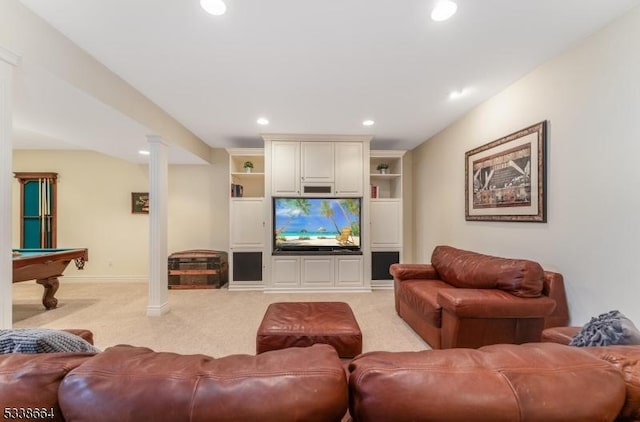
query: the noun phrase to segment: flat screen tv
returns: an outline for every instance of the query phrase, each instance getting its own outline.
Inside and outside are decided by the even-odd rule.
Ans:
[[[287,198],[273,197],[273,221],[274,225],[273,248],[274,252],[291,251],[342,251],[346,250],[359,251],[361,243],[361,198]]]

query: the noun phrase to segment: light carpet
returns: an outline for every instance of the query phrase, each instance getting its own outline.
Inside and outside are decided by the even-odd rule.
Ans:
[[[62,278],[57,294],[58,308],[48,311],[41,305],[42,287],[34,282],[13,283],[13,320],[15,328],[86,328],[94,333],[96,346],[101,349],[118,344],[126,344],[149,347],[154,350],[190,354],[203,354],[217,357],[233,354],[255,354],[256,331],[269,304],[275,302],[302,301],[343,301],[351,306],[363,334],[363,351],[385,350],[390,351],[413,351],[429,349],[428,345],[395,313],[393,290],[376,291],[369,293],[267,293],[252,291],[230,291],[226,289],[169,290],[169,312],[161,317],[146,317],[147,285],[143,283],[87,283],[75,282],[65,283]]]

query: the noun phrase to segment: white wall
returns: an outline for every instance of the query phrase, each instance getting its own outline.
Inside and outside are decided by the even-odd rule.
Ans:
[[[415,217],[415,256],[417,262],[428,262],[434,245],[445,244],[495,255],[535,259],[546,268],[561,272],[565,276],[573,325],[581,325],[591,317],[612,309],[618,309],[640,325],[640,246],[640,173],[637,168],[640,154],[640,9],[636,8],[583,43],[540,67],[415,149],[413,154]],[[466,222],[464,207],[464,153],[469,150],[543,120],[548,120],[548,223]]]
[[[131,192],[148,192],[148,169],[146,165],[138,165],[90,151],[48,151],[14,150],[13,172],[32,171],[58,172],[58,247],[85,247],[89,249],[89,261],[82,272],[69,265],[64,277],[88,280],[146,280],[148,276],[148,223],[148,215],[131,213]],[[212,157],[215,161],[213,165],[169,166],[169,252],[200,248],[228,250],[228,244],[228,183],[226,154],[225,150],[214,150]],[[20,238],[19,209],[19,184],[16,179],[13,190],[13,247],[19,247]]]

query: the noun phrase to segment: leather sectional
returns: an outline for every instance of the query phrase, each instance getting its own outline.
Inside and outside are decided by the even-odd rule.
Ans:
[[[362,354],[350,361],[348,373],[333,347],[321,344],[305,348],[291,348],[266,352],[257,356],[235,355],[215,359],[207,356],[154,352],[144,347],[116,346],[94,355],[65,353],[0,355],[0,406],[11,418],[13,410],[42,408],[54,416],[45,420],[64,421],[154,421],[158,422],[201,421],[375,421],[379,422],[428,421],[640,421],[640,346],[614,346],[602,348],[578,348],[552,343],[494,345],[476,349],[429,350],[418,352],[373,352]]]

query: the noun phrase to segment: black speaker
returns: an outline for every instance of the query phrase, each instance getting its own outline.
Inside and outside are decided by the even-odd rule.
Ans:
[[[372,265],[372,280],[389,280],[393,278],[389,273],[389,267],[395,263],[399,263],[400,254],[397,250],[393,252],[372,252],[372,257],[371,261]]]
[[[262,252],[233,252],[233,281],[262,281]]]

